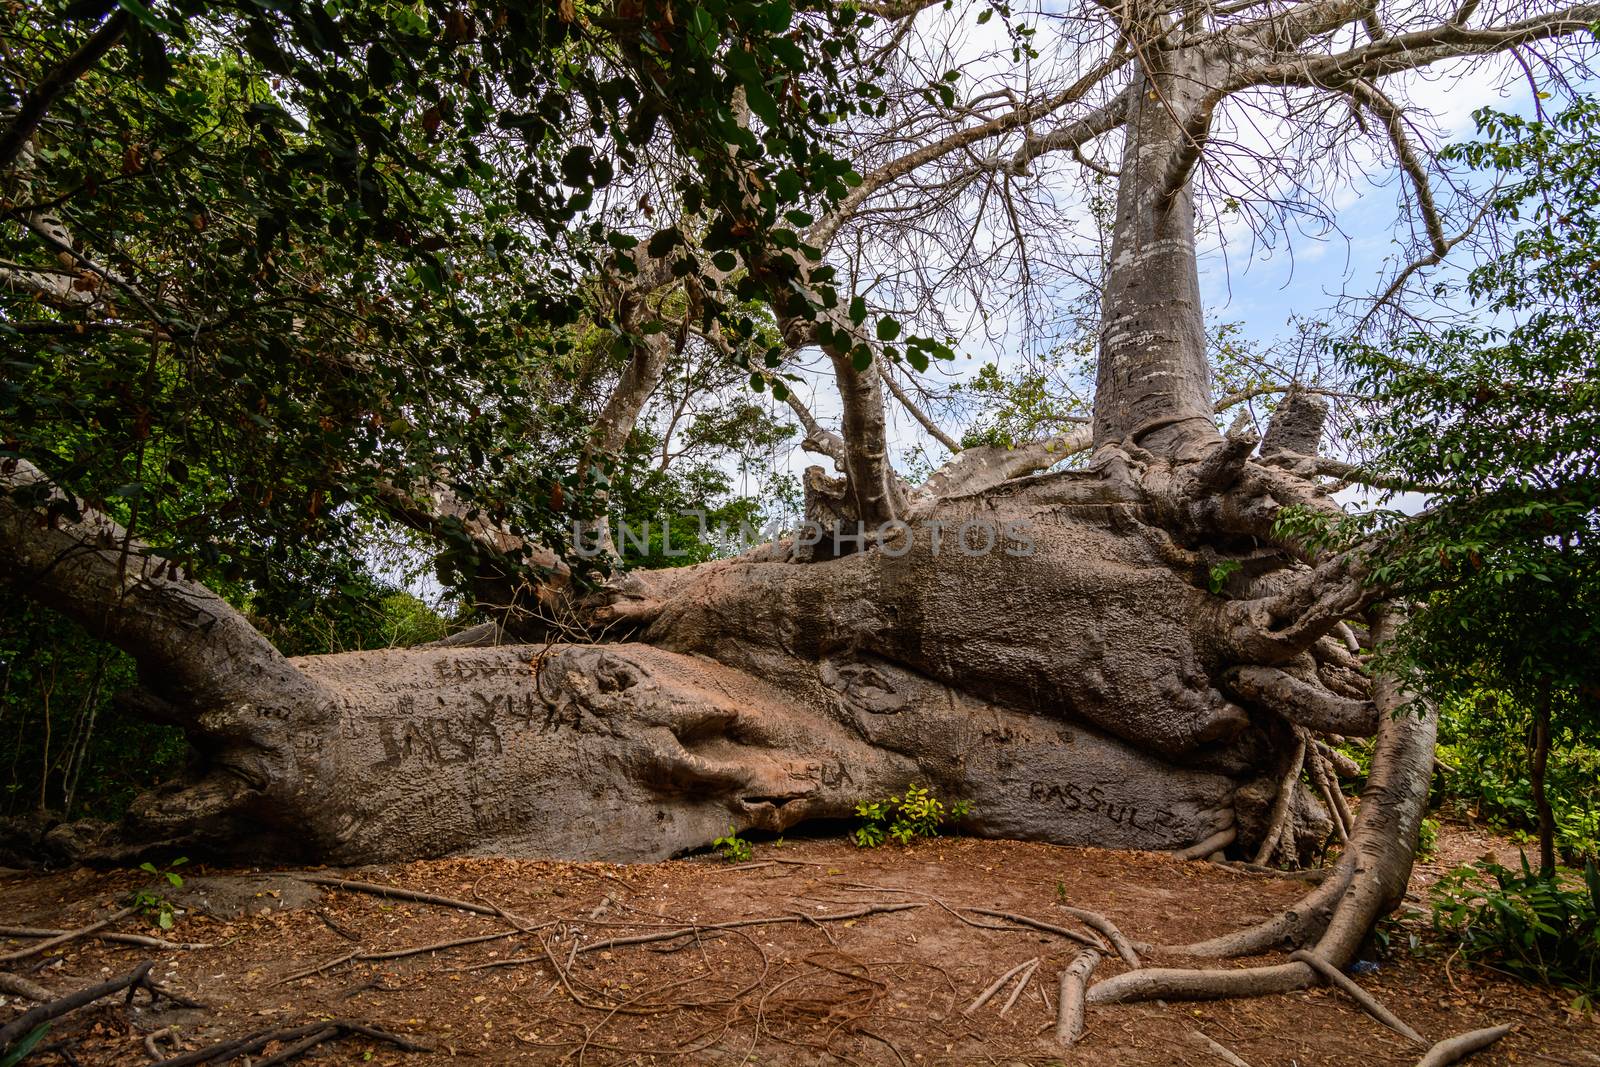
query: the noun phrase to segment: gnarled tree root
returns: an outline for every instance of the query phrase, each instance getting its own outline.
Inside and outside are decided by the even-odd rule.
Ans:
[[[1443,1040],[1432,1046],[1418,1063],[1417,1067],[1446,1067],[1493,1044],[1511,1032],[1512,1027],[1507,1024],[1469,1032]]]
[[[1055,1035],[1057,1040],[1063,1047],[1070,1048],[1082,1034],[1085,1023],[1085,1008],[1090,999],[1086,995],[1086,983],[1101,959],[1101,954],[1093,949],[1087,949],[1078,955],[1063,972],[1060,979],[1058,1013]]]
[[[1411,868],[1418,829],[1425,809],[1437,725],[1433,713],[1416,714],[1408,695],[1392,680],[1380,676],[1373,689],[1381,714],[1371,773],[1348,846],[1329,880],[1275,920],[1236,934],[1176,951],[1225,957],[1261,951],[1283,937],[1315,935],[1314,926],[1323,925],[1313,951],[1316,957],[1335,970],[1350,962],[1378,918],[1402,898]],[[1235,970],[1162,968],[1129,971],[1098,983],[1088,991],[1088,1003],[1101,1004],[1157,999],[1194,1000],[1266,995],[1306,988],[1320,972],[1309,963],[1294,959],[1287,963]],[[1374,612],[1373,638],[1380,644],[1393,636],[1395,620],[1388,611]],[[1325,926],[1317,918],[1331,906]]]
[[[1309,964],[1331,983],[1337,986],[1360,1004],[1362,1008],[1386,1026],[1419,1045],[1426,1046],[1428,1041],[1337,968],[1310,952],[1298,950],[1290,955],[1292,960]]]

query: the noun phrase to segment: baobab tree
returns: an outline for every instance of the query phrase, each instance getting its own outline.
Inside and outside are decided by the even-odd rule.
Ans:
[[[1197,220],[1255,191],[1234,187],[1223,130],[1264,95],[1283,104],[1302,149],[1369,137],[1403,178],[1422,247],[1382,295],[1387,302],[1458,239],[1401,92],[1408,71],[1502,53],[1557,71],[1576,61],[1600,7],[1252,0],[1225,5],[1099,4],[1039,20],[1006,67],[964,99],[960,79],[918,79],[937,3],[878,3],[852,52],[884,106],[855,111],[833,142],[857,170],[837,187],[774,192],[762,161],[788,108],[807,93],[805,72],[765,70],[749,37],[708,44],[739,75],[723,80],[729,122],[709,124],[649,96],[701,32],[687,5],[648,4],[551,15],[608,44],[604,60],[632,73],[661,150],[594,203],[609,219],[627,211],[640,241],[613,241],[587,282],[622,360],[573,461],[582,485],[609,470],[687,345],[745,365],[792,410],[809,448],[835,465],[807,472],[807,531],[726,560],[589,581],[561,546],[462,494],[446,457],[384,466],[383,456],[344,468],[388,517],[466,545],[464,579],[487,622],[439,647],[285,659],[235,608],[56,481],[39,454],[8,460],[0,522],[13,588],[79,620],[138,659],[144,684],[128,704],[187,731],[201,757],[197,779],[141,798],[123,829],[130,839],[247,855],[353,862],[477,851],[644,860],[703,845],[733,825],[777,831],[918,781],[973,802],[972,832],[1069,843],[1298,859],[1332,831],[1348,840],[1335,870],[1303,904],[1262,926],[1190,950],[1199,955],[1243,954],[1290,942],[1342,964],[1405,885],[1430,773],[1434,723],[1364,661],[1396,623],[1365,546],[1324,551],[1284,518],[1337,514],[1330,494],[1361,471],[1319,454],[1328,404],[1310,388],[1289,388],[1264,436],[1217,423],[1240,398],[1214,396],[1197,265]],[[935,324],[931,271],[1006,270],[973,262],[981,233],[1012,230],[1018,266],[1069,194],[1060,174],[1073,163],[1116,188],[1103,246],[1087,249],[1100,306],[1092,417],[1024,443],[962,447],[918,401],[916,376],[943,347],[914,331]],[[75,267],[6,266],[5,281],[64,320],[114,330],[176,317],[157,287],[106,268],[64,212],[22,219],[37,248]],[[1313,970],[1296,962],[1252,972],[1137,971],[1096,987],[1096,999],[1212,994],[1307,985]],[[953,454],[922,484],[909,485],[891,463],[890,406],[902,406]],[[1376,736],[1372,773],[1357,816],[1343,808],[1331,738]],[[833,428],[802,401],[789,369],[811,352],[824,357],[840,418]],[[38,86],[6,135],[7,165],[24,175],[35,130],[59,87]],[[900,271],[907,284],[872,287],[885,250],[921,240],[942,251]],[[772,41],[839,13],[759,4]],[[495,18],[439,8],[441,27],[469,17],[492,42]],[[599,121],[583,165],[618,150]],[[697,167],[712,194],[669,200]],[[62,76],[69,82],[117,45],[114,39]],[[763,324],[741,325],[740,300],[760,304]],[[774,202],[808,202],[774,225]],[[163,324],[151,344],[186,343]]]

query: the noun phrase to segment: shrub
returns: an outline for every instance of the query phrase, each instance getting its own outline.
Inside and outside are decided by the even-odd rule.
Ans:
[[[1542,877],[1532,871],[1524,854],[1519,872],[1487,860],[1459,868],[1442,878],[1433,888],[1433,927],[1457,940],[1463,955],[1526,979],[1576,990],[1578,1010],[1592,1009],[1600,995],[1600,872],[1592,860],[1586,864],[1581,881],[1574,876]]]
[[[938,837],[940,828],[949,819],[960,819],[970,814],[971,806],[967,801],[953,801],[948,808],[927,788],[911,784],[901,793],[882,801],[857,803],[856,814],[865,821],[853,834],[855,845],[865,848],[877,847],[890,838],[905,846],[917,838]]]
[[[1529,712],[1501,693],[1483,690],[1440,703],[1440,757],[1456,770],[1437,779],[1443,802],[1472,814],[1498,829],[1518,836],[1537,827],[1537,816],[1529,778],[1528,737],[1531,728]],[[1570,862],[1579,866],[1588,858],[1600,859],[1600,750],[1573,731],[1556,730],[1550,754],[1546,791],[1554,814],[1556,850]]]
[[[753,856],[753,847],[749,841],[740,837],[737,828],[730,824],[727,835],[713,840],[712,846],[722,857],[725,862],[747,862]]]

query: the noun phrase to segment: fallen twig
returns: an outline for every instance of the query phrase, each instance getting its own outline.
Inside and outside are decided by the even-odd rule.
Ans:
[[[105,918],[80,929],[62,932],[39,943],[0,956],[0,964],[9,963],[28,958],[77,939],[91,935],[102,929],[135,913],[138,909],[134,907],[126,907]]]
[[[1008,921],[1058,935],[1101,952],[1110,952],[1111,948],[1098,938],[1019,914],[982,908],[966,907],[957,909]]]
[[[348,941],[357,942],[361,940],[360,936],[337,922],[321,910],[313,912],[319,920],[337,935]]]
[[[152,1067],[187,1067],[254,1054],[273,1042],[290,1043],[290,1047],[272,1057],[257,1062],[256,1067],[266,1067],[270,1063],[283,1063],[328,1040],[345,1035],[358,1035],[389,1043],[406,1052],[433,1052],[430,1046],[414,1042],[402,1036],[347,1019],[334,1019],[295,1027],[276,1027],[253,1032],[240,1038],[226,1040],[204,1048],[160,1061]]]
[[[999,1015],[1004,1016],[1016,1002],[1028,986],[1039,966],[1039,961],[1037,957],[1018,980],[1010,996],[1000,1010]]]
[[[126,990],[130,999],[134,989],[145,983],[147,975],[153,965],[153,961],[146,961],[118,977],[41,1004],[19,1016],[0,1029],[0,1052],[3,1052],[19,1039],[40,1025],[109,995]]]
[[[300,880],[308,883],[326,886],[388,898],[438,906],[458,908],[479,914],[500,917],[504,915],[501,909],[456,898],[392,886],[317,875],[301,875]]]
[[[194,943],[176,942],[146,935],[98,930],[88,936],[95,940],[127,944],[166,950],[200,950],[215,947],[212,943]],[[16,926],[0,926],[0,937],[35,938],[54,938],[72,932],[67,930]],[[39,946],[34,946],[36,952]]]
[[[1100,961],[1102,955],[1094,949],[1088,949],[1078,955],[1062,973],[1059,988],[1058,1013],[1055,1034],[1058,1043],[1069,1049],[1081,1036],[1085,1023],[1085,990],[1088,979]]]
[[[281,985],[299,979],[319,974],[324,971],[356,959],[359,953],[359,949],[349,953],[286,976],[278,980],[274,985]]]
[[[1311,952],[1304,950],[1296,950],[1289,955],[1291,959],[1308,964],[1350,996],[1371,1015],[1386,1026],[1419,1045],[1427,1047],[1427,1040],[1331,963]]]
[[[970,1015],[980,1009],[985,1004],[1014,976],[1020,972],[1031,967],[1037,966],[1039,958],[1035,957],[1018,964],[1004,972],[979,994],[969,1006],[963,1011],[963,1015]]]
[[[1248,1063],[1224,1046],[1220,1044],[1198,1030],[1189,1031],[1189,1038],[1191,1042],[1199,1047],[1212,1053],[1231,1067],[1251,1067]]]
[[[1417,1067],[1446,1067],[1496,1042],[1511,1032],[1512,1026],[1500,1025],[1461,1034],[1441,1041],[1432,1046],[1418,1063]]]
[[[8,973],[0,972],[0,992],[23,997],[38,1002],[48,1002],[56,997],[54,992],[27,979]]]
[[[333,1026],[324,1026],[306,1037],[274,1054],[257,1062],[254,1067],[275,1067],[287,1063],[323,1043],[340,1036],[340,1028]]]
[[[801,915],[785,915],[702,924],[688,924],[655,933],[624,936],[595,941],[577,948],[575,955],[612,948],[674,940],[699,933],[744,927],[802,922]],[[804,917],[803,921],[815,923],[848,920],[872,915],[918,909],[927,906],[920,903],[874,905],[837,913]],[[462,973],[507,966],[546,962],[547,955],[508,958],[456,969],[454,973]]]

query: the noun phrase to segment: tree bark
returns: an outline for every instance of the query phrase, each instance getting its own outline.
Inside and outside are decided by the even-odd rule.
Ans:
[[[1192,187],[1186,180],[1169,199],[1162,189],[1168,162],[1187,137],[1179,117],[1189,112],[1205,83],[1198,54],[1188,49],[1154,52],[1152,62],[1165,65],[1135,78],[1128,94],[1125,136],[1108,272],[1104,288],[1093,426],[1094,446],[1122,440],[1161,454],[1193,458],[1216,440],[1196,259]]]
[[[129,837],[250,857],[354,862],[470,852],[650,859],[702,845],[732,825],[778,831],[806,819],[848,817],[856,803],[919,782],[974,803],[970,832],[1067,843],[1178,850],[1232,828],[1238,850],[1253,850],[1267,831],[1281,752],[1295,741],[1282,716],[1318,686],[1316,670],[1303,670],[1293,700],[1262,691],[1239,705],[1226,692],[1239,661],[1226,615],[1239,602],[1210,592],[1206,560],[1180,547],[1164,520],[1183,464],[1135,459],[1110,446],[1095,468],[1021,480],[943,502],[881,543],[823,562],[797,564],[793,544],[679,570],[633,573],[601,597],[569,602],[572,618],[593,617],[598,644],[416,649],[283,659],[229,607],[130,541],[130,579],[118,583],[123,531],[101,515],[50,525],[43,512],[63,499],[30,467],[9,475],[11,486],[48,495],[0,497],[0,546],[18,558],[17,588],[78,617],[140,658],[148,691],[143,705],[186,729],[205,759],[196,782],[142,799],[129,817]],[[1332,825],[1315,794],[1295,784],[1285,854],[1303,855]]]

